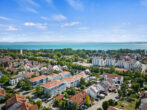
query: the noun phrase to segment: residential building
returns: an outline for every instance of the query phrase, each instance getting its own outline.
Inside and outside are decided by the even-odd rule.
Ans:
[[[9,84],[11,85],[14,85],[18,83],[20,80],[24,78],[23,75],[16,75],[12,76],[9,80]]]
[[[48,80],[50,81],[57,80],[61,80],[62,78],[60,74],[50,74],[52,75],[48,75]]]
[[[75,76],[80,80],[82,78],[86,79],[84,80],[87,81],[89,80],[89,75],[88,75],[84,73],[80,73],[76,75]]]
[[[100,91],[104,90],[104,88],[99,84],[94,84],[92,85],[85,90],[87,94],[95,99],[98,97],[96,96],[100,94]]]
[[[66,71],[63,71],[59,74],[63,77],[62,78],[66,77],[70,77],[71,76],[70,72]]]
[[[74,87],[78,86],[79,82],[80,82],[78,78],[74,76],[71,76],[63,79],[67,87]]]
[[[140,103],[139,110],[147,110],[147,91],[145,92],[143,92],[140,97]]]
[[[115,83],[116,84],[122,84],[123,82],[123,76],[118,75],[116,74],[104,73],[103,76],[104,80],[112,79]]]
[[[37,105],[33,105],[27,102],[26,98],[25,97],[21,95],[16,94],[14,95],[9,99],[7,100],[5,106],[6,110],[39,110]]]
[[[68,102],[70,104],[73,102],[75,102],[80,106],[84,104],[86,100],[86,96],[89,95],[84,91],[79,93],[78,93],[71,97]]]
[[[40,75],[42,76],[38,76],[30,79],[30,83],[34,86],[32,87],[36,87],[37,85],[41,85],[46,83],[48,81],[48,77],[45,75]]]
[[[52,81],[47,83],[42,85],[42,86],[44,89],[44,93],[48,92],[50,95],[52,97],[56,95],[61,93],[66,90],[66,85],[63,81],[59,80],[54,80]]]
[[[0,99],[1,99],[5,98],[6,94],[6,90],[0,88]]]
[[[99,57],[94,57],[92,60],[93,67],[94,66],[105,66],[105,62],[103,58]]]

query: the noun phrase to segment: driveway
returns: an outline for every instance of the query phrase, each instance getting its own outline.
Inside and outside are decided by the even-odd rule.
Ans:
[[[106,101],[110,99],[114,99],[117,95],[118,97],[118,93],[109,93],[105,98],[99,101],[95,101],[95,104],[88,108],[87,110],[97,110],[97,108],[100,108],[98,107],[102,108],[102,104],[105,100]]]

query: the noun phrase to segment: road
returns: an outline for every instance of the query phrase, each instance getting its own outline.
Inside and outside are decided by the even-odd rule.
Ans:
[[[87,110],[98,110],[96,109],[100,107],[101,108],[102,108],[102,104],[105,100],[106,101],[110,99],[114,99],[118,94],[119,93],[109,93],[105,98],[99,101],[95,101],[95,104],[88,108]]]

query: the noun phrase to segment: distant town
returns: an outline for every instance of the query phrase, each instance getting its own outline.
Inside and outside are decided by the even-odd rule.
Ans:
[[[16,49],[0,49],[0,106],[1,110],[146,110],[147,108],[147,51],[138,49],[136,50],[123,49],[117,50],[108,50],[106,51],[102,50],[75,50],[69,48],[65,49],[42,49],[38,50]]]

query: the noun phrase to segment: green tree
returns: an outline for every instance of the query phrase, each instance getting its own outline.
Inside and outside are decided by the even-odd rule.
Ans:
[[[37,103],[38,108],[41,108],[42,106],[42,101],[41,100],[37,100],[36,105]]]
[[[88,95],[86,95],[86,101],[85,103],[89,108],[90,104],[90,99]]]
[[[138,83],[134,83],[136,82],[132,83],[132,89],[137,92],[138,92],[140,88],[140,84]]]
[[[80,85],[86,85],[85,79],[83,78],[81,78],[80,81]]]
[[[43,93],[43,89],[39,84],[36,88],[36,91],[37,95],[41,95]]]
[[[70,110],[78,110],[79,108],[78,104],[76,103],[78,102],[73,102],[70,106]]]
[[[107,109],[109,105],[108,101],[104,101],[102,105],[103,109],[106,110],[107,110]]]
[[[115,67],[113,66],[111,66],[110,71],[110,73],[114,73],[115,71]]]
[[[102,110],[102,108],[97,108],[97,110]]]
[[[2,75],[1,80],[0,78],[0,83],[4,84],[8,83],[9,79],[10,78],[6,75]]]

